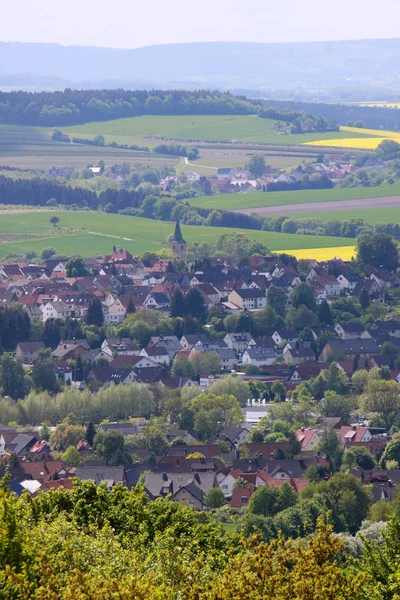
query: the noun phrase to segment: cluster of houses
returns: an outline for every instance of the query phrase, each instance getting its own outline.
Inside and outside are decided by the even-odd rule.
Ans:
[[[258,190],[265,190],[269,184],[293,184],[313,175],[325,176],[334,183],[338,183],[350,175],[355,175],[360,167],[350,164],[344,155],[327,156],[324,163],[312,163],[305,165],[300,165],[291,171],[277,170],[267,167],[266,173],[261,177],[256,177],[247,169],[226,167],[217,169],[216,176],[208,179],[208,188],[223,193],[251,192]],[[185,181],[191,184],[200,182],[202,176],[194,171],[186,174],[185,178],[174,175],[170,175],[162,178],[158,185],[163,192],[171,191],[177,186],[181,186]],[[126,185],[126,181],[129,176],[124,170],[124,165],[109,165],[105,173],[101,166],[88,167],[92,174],[96,177],[104,174],[118,183],[122,186]],[[71,178],[74,174],[74,168],[68,167],[54,167],[48,171],[52,177]],[[380,169],[385,167],[385,163],[378,158],[370,157],[361,168],[366,169]]]
[[[330,476],[329,464],[317,449],[321,434],[327,426],[333,427],[345,451],[362,446],[366,448],[375,456],[380,454],[390,439],[385,430],[358,424],[352,425],[344,424],[340,418],[321,418],[316,426],[308,429],[300,428],[295,433],[301,449],[296,458],[288,458],[288,442],[252,443],[248,441],[251,425],[245,422],[242,426],[228,426],[207,443],[201,443],[196,439],[196,432],[167,428],[167,438],[170,444],[165,455],[154,459],[146,448],[134,448],[135,462],[118,466],[108,466],[105,461],[99,460],[87,441],[79,441],[76,447],[82,458],[84,466],[71,468],[65,466],[61,460],[53,460],[49,442],[39,440],[37,432],[18,433],[13,427],[0,426],[0,477],[4,474],[12,452],[14,464],[8,466],[11,490],[19,496],[25,491],[33,495],[51,489],[62,487],[71,489],[74,485],[75,478],[93,481],[97,484],[105,483],[109,489],[118,484],[131,488],[137,484],[140,478],[150,499],[169,496],[171,500],[184,503],[196,510],[207,509],[205,496],[210,489],[219,488],[231,506],[239,510],[246,507],[253,493],[261,486],[277,488],[287,483],[298,493],[310,483],[308,468],[314,467],[322,480]],[[372,484],[373,501],[394,499],[396,482],[400,482],[400,470],[384,471],[365,471],[359,469],[352,472],[366,484]],[[133,423],[109,423],[100,425],[99,432],[117,431],[126,436],[136,435],[147,423],[140,419]]]

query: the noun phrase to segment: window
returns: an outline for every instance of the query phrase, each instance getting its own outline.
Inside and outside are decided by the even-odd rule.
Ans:
[[[241,502],[243,503],[247,503],[247,499],[248,501],[247,497],[243,496],[241,498]]]

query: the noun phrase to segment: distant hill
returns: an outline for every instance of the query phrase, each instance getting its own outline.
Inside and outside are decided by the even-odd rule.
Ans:
[[[356,87],[380,86],[389,89],[400,88],[400,39],[306,43],[265,44],[255,43],[208,43],[176,44],[152,46],[131,50],[24,43],[0,43],[0,86],[22,85],[25,80],[30,88],[36,79],[38,87],[53,88],[65,85],[83,88],[123,87],[133,89],[155,87],[186,88],[273,89]]]

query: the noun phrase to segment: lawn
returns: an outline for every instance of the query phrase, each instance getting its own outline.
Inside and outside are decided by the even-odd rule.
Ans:
[[[0,223],[0,259],[11,253],[21,254],[31,250],[40,253],[43,248],[54,247],[58,253],[69,255],[77,253],[87,257],[96,253],[103,254],[110,252],[113,244],[123,246],[134,254],[140,254],[146,251],[154,251],[168,247],[166,239],[173,230],[173,224],[154,220],[91,212],[74,212],[64,211],[47,213],[30,211],[25,213],[15,214],[3,214]],[[348,239],[325,236],[307,236],[248,230],[236,230],[225,228],[190,226],[182,225],[182,231],[187,243],[200,242],[214,243],[222,234],[234,231],[243,233],[252,239],[261,240],[270,250],[277,251],[300,249],[348,246]],[[7,234],[31,236],[31,239],[19,241],[8,241]],[[49,217],[56,214],[60,219],[59,227],[55,228],[50,225]]]
[[[128,144],[139,143],[134,140],[140,138],[140,143],[147,146],[149,141],[143,138],[147,136],[160,139],[161,144],[163,138],[171,138],[185,140],[241,141],[274,144],[301,144],[320,140],[322,133],[309,134],[292,134],[285,135],[277,133],[273,128],[275,121],[271,119],[262,119],[253,115],[249,116],[148,116],[134,117],[102,122],[93,122],[77,126],[63,127],[62,131],[72,136],[79,136],[90,133],[93,137],[100,133],[110,140],[114,139],[120,143],[123,137]],[[333,139],[348,137],[346,133],[340,131],[326,134],[326,138]],[[355,133],[355,137],[364,137],[369,135],[361,130]]]
[[[230,194],[210,196],[189,199],[188,202],[194,206],[205,208],[219,208],[229,210],[275,206],[281,206],[295,204],[321,202],[326,202],[367,198],[377,198],[387,196],[395,196],[400,195],[400,181],[396,181],[393,185],[386,184],[376,187],[340,188],[336,188],[325,190],[309,190],[273,192],[254,192],[246,194]]]

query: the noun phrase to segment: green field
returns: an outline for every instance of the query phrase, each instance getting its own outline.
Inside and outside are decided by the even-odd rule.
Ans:
[[[367,198],[375,198],[400,195],[400,181],[396,181],[393,185],[386,184],[376,187],[340,188],[336,188],[324,190],[310,190],[271,192],[253,192],[246,194],[241,193],[210,196],[189,199],[188,202],[194,206],[205,208],[217,208],[229,210],[275,206],[281,206],[295,204],[321,202],[328,202],[342,200],[349,200]]]
[[[142,116],[102,122],[93,122],[77,126],[63,127],[62,131],[72,136],[80,136],[84,134],[96,135],[101,134],[105,136],[107,140],[125,143],[139,143],[134,139],[141,138],[142,145],[148,145],[144,137],[148,136],[156,138],[170,138],[185,140],[199,140],[255,142],[273,144],[300,144],[320,140],[324,135],[330,139],[337,139],[349,137],[347,132],[334,132],[327,134],[292,134],[285,135],[277,133],[273,127],[275,121],[271,119],[262,119],[253,115],[249,116]],[[355,133],[353,137],[372,137],[361,133]]]
[[[54,247],[58,253],[69,255],[78,254],[88,257],[96,253],[103,254],[110,252],[113,244],[125,247],[134,254],[140,254],[146,251],[155,251],[168,247],[166,240],[169,234],[173,232],[174,225],[170,223],[125,216],[91,212],[34,212],[30,211],[16,214],[2,214],[0,224],[0,259],[10,253],[21,254],[31,251],[40,253],[43,248]],[[252,239],[261,240],[269,249],[277,251],[286,250],[348,246],[348,239],[325,236],[307,236],[269,232],[183,225],[182,231],[187,243],[198,242],[215,243],[220,236],[227,232],[240,231]],[[61,219],[59,225],[56,229],[49,224],[49,217],[55,214]],[[31,236],[31,239],[10,240],[10,236]]]

